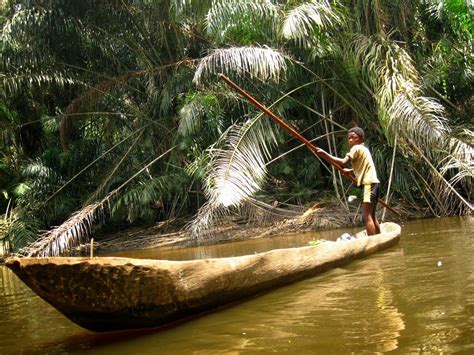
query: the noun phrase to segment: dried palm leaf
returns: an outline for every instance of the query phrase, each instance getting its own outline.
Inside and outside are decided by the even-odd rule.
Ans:
[[[69,250],[75,245],[79,245],[90,234],[92,226],[98,220],[104,218],[104,204],[91,204],[74,214],[60,226],[53,229],[40,235],[38,239],[20,251],[20,254],[28,257],[35,256],[45,257],[46,256],[53,256],[62,254],[64,251]]]

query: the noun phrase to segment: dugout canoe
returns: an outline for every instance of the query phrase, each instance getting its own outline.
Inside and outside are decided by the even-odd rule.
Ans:
[[[401,227],[394,223],[383,223],[381,234],[367,237],[364,232],[358,233],[356,239],[345,241],[325,241],[314,246],[280,249],[244,256],[183,261],[156,260],[109,257],[70,257],[16,258],[8,259],[5,264],[28,286],[42,298],[75,323],[91,331],[107,331],[162,326],[224,305],[234,301],[245,299],[276,287],[309,277],[397,244],[400,236]]]

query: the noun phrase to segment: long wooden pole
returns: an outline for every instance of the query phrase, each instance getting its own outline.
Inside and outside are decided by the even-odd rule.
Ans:
[[[218,74],[219,78],[225,82],[231,87],[247,99],[256,107],[266,114],[292,134],[295,137],[303,143],[312,151],[316,154],[335,167],[344,175],[349,178],[352,182],[357,183],[357,181],[353,175],[345,171],[341,165],[329,159],[325,156],[319,153],[316,146],[314,145],[298,132],[277,116],[262,104],[228,78],[222,74]],[[378,199],[379,203],[397,215],[400,213],[397,212],[387,204],[382,199]]]

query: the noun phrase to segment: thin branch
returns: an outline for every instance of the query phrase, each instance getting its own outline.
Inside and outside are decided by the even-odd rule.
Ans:
[[[397,133],[394,140],[394,144],[392,158],[390,172],[388,184],[386,202],[389,203],[390,193],[394,168],[395,159],[397,146],[398,136],[398,134]],[[386,212],[386,208],[384,208],[381,220],[383,221],[385,217]]]
[[[45,204],[48,202],[71,183],[78,177],[87,170],[98,161],[104,157],[120,145],[139,132],[142,131],[150,125],[145,126],[141,128],[142,129],[137,130],[117,143],[85,167],[70,179],[62,186],[44,201],[43,204]]]

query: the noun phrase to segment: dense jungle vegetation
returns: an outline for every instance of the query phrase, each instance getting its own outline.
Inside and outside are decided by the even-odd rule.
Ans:
[[[45,230],[51,254],[60,252],[77,242],[86,240],[92,228],[101,225],[110,229],[136,225],[144,226],[168,220],[193,221],[190,230],[197,234],[232,208],[247,217],[252,206],[265,209],[277,200],[280,206],[308,206],[329,196],[344,206],[353,186],[217,78],[222,72],[315,143],[339,157],[347,152],[346,130],[356,124],[364,128],[383,186],[382,197],[414,215],[416,211],[433,216],[462,215],[472,213],[473,179],[474,98],[473,7],[468,0],[287,0],[6,0],[1,4],[0,199],[1,222],[0,236],[13,252],[33,241]]]

